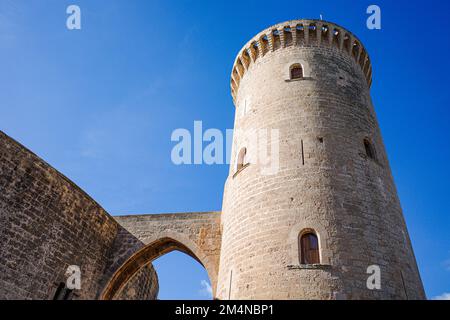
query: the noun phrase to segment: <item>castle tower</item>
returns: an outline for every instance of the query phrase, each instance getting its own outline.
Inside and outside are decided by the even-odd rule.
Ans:
[[[233,67],[231,79],[232,96],[236,107],[235,126],[230,172],[226,182],[223,203],[221,255],[216,297],[222,299],[425,299],[423,288],[370,96],[372,70],[369,57],[361,42],[350,32],[335,24],[316,20],[296,20],[279,24],[264,30],[248,42],[239,53]],[[279,141],[279,148],[277,170],[264,170],[265,165],[255,155],[262,146],[253,137],[264,130],[278,130],[278,138],[271,139],[268,131],[269,142]],[[380,290],[374,277],[370,278],[371,290],[367,285],[368,279],[378,267],[380,271]]]

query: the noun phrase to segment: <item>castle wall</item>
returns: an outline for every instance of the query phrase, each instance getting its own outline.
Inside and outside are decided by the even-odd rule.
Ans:
[[[223,234],[217,296],[222,299],[424,299],[424,292],[414,257],[370,96],[369,86],[371,82],[370,62],[362,46],[352,34],[332,24],[326,23],[329,33],[323,36],[322,21],[291,21],[265,30],[247,44],[237,58],[232,74],[232,93],[236,106],[235,131],[230,172],[226,184],[223,205]],[[250,138],[259,129],[279,129],[279,171],[271,175],[263,174],[261,163],[251,163],[236,174],[236,162],[238,151],[245,146],[249,153],[256,152]],[[319,238],[321,263],[317,265],[300,264],[298,237],[303,230],[314,230]],[[366,285],[369,265],[378,265],[381,269],[381,290],[369,290]],[[300,63],[304,70],[304,78],[290,81],[289,67]],[[363,141],[368,137],[376,150],[376,160],[367,157]],[[284,28],[287,24],[295,34],[290,43],[285,42]],[[340,30],[334,39],[331,33],[335,29]],[[273,34],[274,29],[278,30],[278,40]],[[302,29],[297,29],[298,24],[302,24]],[[316,27],[310,29],[310,22]]]
[[[81,289],[74,292],[73,299],[96,299],[103,284],[105,269],[109,260],[110,250],[118,233],[123,228],[83,191],[61,174],[28,150],[0,131],[0,299],[52,299],[60,283],[66,281],[65,273],[69,265],[78,265],[81,269]],[[128,298],[132,296],[149,299],[154,298],[157,292],[157,278],[151,264],[139,272],[127,285],[127,289],[120,294],[118,298]]]

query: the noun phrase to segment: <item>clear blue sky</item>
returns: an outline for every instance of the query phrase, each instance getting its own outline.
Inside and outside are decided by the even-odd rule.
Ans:
[[[24,144],[83,188],[111,214],[131,214],[220,210],[224,183],[228,170],[226,165],[174,166],[170,159],[172,131],[177,128],[193,128],[193,120],[202,120],[204,127],[224,130],[233,126],[234,109],[229,92],[229,75],[235,56],[245,42],[261,30],[275,23],[296,18],[316,18],[320,15],[351,30],[363,41],[371,56],[374,71],[372,95],[426,291],[429,298],[450,292],[450,218],[449,211],[450,149],[449,38],[448,17],[450,6],[449,1],[300,1],[227,1],[33,0],[0,0],[0,129]],[[200,299],[208,296],[200,282],[207,279],[206,273],[198,263],[181,253],[171,253],[155,262],[161,282],[161,298],[185,298]],[[366,7],[377,3],[382,9],[382,31],[371,31],[366,28]],[[70,31],[66,29],[66,9],[69,4],[80,5],[82,12],[82,30]]]

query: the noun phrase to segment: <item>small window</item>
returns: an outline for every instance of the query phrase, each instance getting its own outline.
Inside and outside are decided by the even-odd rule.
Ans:
[[[236,172],[240,171],[246,164],[246,155],[247,151],[245,147],[239,151],[237,162],[236,171]]]
[[[297,64],[295,65],[293,65],[290,70],[290,78],[291,80],[295,79],[299,79],[303,78],[303,70],[301,66],[302,65]]]
[[[308,232],[301,235],[299,239],[300,255],[300,260],[301,264],[320,264],[319,246],[318,239],[317,235],[313,232]]]
[[[376,153],[374,148],[371,142],[370,142],[368,138],[364,139],[364,145],[366,154],[368,158],[376,160]]]
[[[53,300],[72,300],[72,296],[73,290],[67,288],[64,282],[61,282],[58,287],[54,295]]]

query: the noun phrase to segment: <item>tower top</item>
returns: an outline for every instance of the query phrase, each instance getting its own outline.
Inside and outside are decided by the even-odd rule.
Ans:
[[[367,52],[359,39],[349,31],[337,24],[326,21],[314,19],[304,19],[300,20],[292,20],[280,23],[265,29],[259,33],[246,43],[237,55],[232,69],[231,80],[231,92],[234,102],[239,88],[239,84],[249,67],[260,58],[277,50],[293,46],[322,46],[334,48],[351,56],[357,65],[359,65],[370,87],[372,80],[372,69],[370,59]]]

